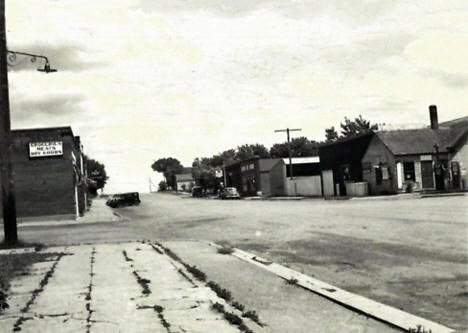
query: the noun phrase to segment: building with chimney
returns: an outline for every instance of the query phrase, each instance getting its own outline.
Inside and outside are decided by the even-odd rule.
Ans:
[[[440,191],[468,189],[467,169],[468,165],[468,117],[461,118],[438,124],[437,108],[433,104],[429,108],[430,122],[430,127],[426,128],[406,130],[381,131],[375,132],[362,159],[362,180],[368,183],[369,194],[386,194],[416,191]]]
[[[20,220],[61,219],[75,219],[86,211],[87,191],[83,153],[83,148],[79,137],[74,135],[70,127],[57,127],[53,128],[12,130],[12,146],[11,157],[15,190],[16,206],[17,215]],[[3,210],[0,206],[0,217]]]

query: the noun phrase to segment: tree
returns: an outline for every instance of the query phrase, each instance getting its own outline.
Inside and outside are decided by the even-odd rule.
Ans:
[[[262,144],[244,144],[246,145],[238,146],[236,151],[235,158],[237,160],[243,160],[251,158],[255,156],[257,156],[261,158],[269,158],[270,156],[268,149]]]
[[[205,191],[209,188],[217,188],[218,183],[216,177],[215,172],[215,168],[212,164],[213,162],[211,158],[196,158],[192,165],[192,175],[197,185],[202,187]]]
[[[318,154],[318,148],[317,150],[318,143],[310,140],[303,136],[301,137],[291,139],[291,157],[297,157],[314,156]],[[270,156],[273,158],[285,158],[289,156],[288,149],[288,142],[278,144],[274,144],[270,149]]]
[[[326,143],[334,142],[334,141],[338,140],[339,136],[338,132],[335,129],[333,125],[332,127],[325,129]]]
[[[376,124],[371,125],[370,122],[361,117],[363,116],[359,114],[359,117],[357,117],[352,121],[346,117],[345,118],[344,123],[340,123],[342,137],[349,137],[354,136],[374,130],[378,130],[378,125]]]
[[[175,181],[175,175],[183,170],[183,166],[177,159],[170,157],[166,158],[162,158],[152,163],[151,168],[155,171],[163,173],[163,174],[166,179],[166,185],[172,188],[175,188],[176,179]]]
[[[86,166],[87,176],[91,180],[88,184],[88,188],[91,194],[97,195],[97,189],[103,189],[108,179],[105,168],[104,164],[103,164],[96,160],[88,157],[87,155],[82,155]]]

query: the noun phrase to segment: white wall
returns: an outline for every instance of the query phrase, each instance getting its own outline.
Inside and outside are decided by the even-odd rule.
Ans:
[[[286,195],[291,196],[322,196],[321,183],[321,176],[308,176],[306,177],[296,177],[293,179],[286,179]]]
[[[333,171],[331,170],[325,170],[323,171],[322,172],[323,182],[324,192],[324,196],[333,196],[335,195],[334,188],[334,184]]]

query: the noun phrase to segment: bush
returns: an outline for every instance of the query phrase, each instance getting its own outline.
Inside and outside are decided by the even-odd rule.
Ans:
[[[158,191],[162,192],[166,191],[168,187],[166,182],[165,181],[161,181],[158,185]]]

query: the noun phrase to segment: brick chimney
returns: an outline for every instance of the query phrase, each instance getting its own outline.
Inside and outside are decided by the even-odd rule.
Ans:
[[[437,110],[437,106],[435,105],[430,105],[429,107],[430,119],[430,123],[431,129],[439,129],[438,119]]]

